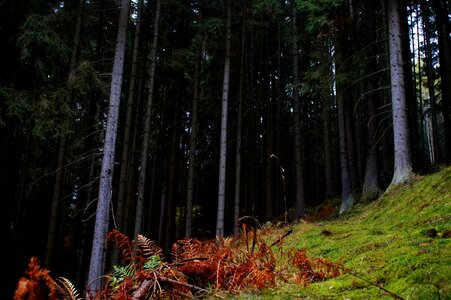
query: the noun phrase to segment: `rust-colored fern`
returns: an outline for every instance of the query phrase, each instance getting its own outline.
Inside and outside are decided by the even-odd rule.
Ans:
[[[145,258],[149,258],[154,255],[161,256],[162,252],[162,249],[152,240],[142,235],[138,234],[137,237],[138,244],[142,251],[143,257]]]
[[[121,262],[125,264],[127,264],[133,261],[133,251],[134,243],[133,239],[132,242],[129,237],[125,234],[121,233],[119,230],[113,229],[112,231],[108,233],[107,238],[108,242],[114,242],[121,255]]]
[[[28,270],[26,272],[26,276],[19,279],[15,293],[13,299],[16,300],[35,300],[41,299],[58,300],[58,286],[49,274],[50,271],[40,266],[39,259],[35,257],[32,257],[29,262],[28,266]]]
[[[293,265],[297,267],[298,271],[295,275],[295,281],[296,281],[306,286],[307,285],[313,282],[317,282],[336,277],[342,274],[346,271],[346,268],[340,264],[335,263],[330,261],[323,258],[308,258],[305,249],[299,249],[301,250],[293,251],[290,253]]]

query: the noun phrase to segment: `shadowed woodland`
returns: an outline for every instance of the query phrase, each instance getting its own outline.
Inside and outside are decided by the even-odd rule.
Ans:
[[[163,0],[8,0],[0,2],[0,165],[1,231],[4,235],[2,267],[8,278],[0,288],[0,299],[74,299],[143,299],[147,297],[226,297],[224,291],[234,294],[241,290],[274,287],[277,281],[297,282],[305,285],[343,275],[361,276],[342,262],[307,256],[310,249],[302,247],[283,252],[284,241],[291,236],[293,225],[349,215],[360,205],[373,202],[428,173],[440,170],[451,162],[451,44],[450,1],[442,0],[351,1],[347,0],[247,0],[243,1]],[[276,268],[279,250],[285,255],[287,270]],[[276,230],[275,236],[259,237],[261,228]],[[322,235],[334,234],[325,230]]]

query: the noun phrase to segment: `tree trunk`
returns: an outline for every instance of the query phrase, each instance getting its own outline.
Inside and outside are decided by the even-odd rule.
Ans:
[[[231,37],[231,1],[227,0],[226,8],[227,12],[225,56],[224,65],[224,71],[223,82],[222,97],[221,120],[220,150],[219,172],[218,195],[217,221],[216,224],[216,236],[221,238],[224,234],[224,226],[225,204],[225,195],[226,173],[226,163],[227,141],[227,129],[228,107],[229,88],[230,68],[230,59]]]
[[[121,5],[118,30],[112,77],[111,88],[105,137],[99,187],[99,194],[96,212],[96,217],[89,270],[87,284],[87,294],[86,299],[95,295],[102,285],[102,276],[104,276],[106,247],[106,237],[109,225],[109,214],[112,190],[112,182],[114,166],[115,145],[116,141],[120,103],[122,87],[123,71],[129,14],[130,0],[122,0]]]
[[[391,88],[392,106],[392,113],[394,140],[394,173],[391,185],[395,185],[409,181],[412,171],[409,141],[409,132],[407,116],[406,96],[405,92],[401,41],[401,33],[399,9],[399,0],[388,1],[388,18],[390,65]]]
[[[198,112],[199,90],[199,84],[201,64],[202,62],[203,44],[200,44],[198,51],[199,51],[195,66],[195,69],[193,81],[193,101],[192,105],[191,126],[190,146],[189,155],[189,167],[188,171],[187,194],[186,214],[185,227],[185,236],[189,238],[192,234],[192,228],[194,185],[195,180],[194,179],[196,159],[198,127]]]
[[[332,175],[331,152],[331,134],[330,130],[331,130],[330,112],[330,108],[329,99],[325,99],[323,107],[323,136],[324,146],[323,144],[324,150],[324,167],[326,191],[326,197],[331,197],[334,193]]]
[[[299,73],[298,52],[298,44],[297,21],[297,11],[295,5],[292,9],[292,53],[293,59],[292,63],[293,81],[293,96],[294,108],[293,112],[294,118],[294,142],[295,146],[294,151],[295,151],[296,185],[296,203],[295,201],[296,218],[302,217],[305,213],[305,202],[302,159],[302,136],[301,127],[302,125],[301,120],[302,112],[299,92],[300,94],[299,80],[298,71]]]
[[[344,106],[344,98],[342,88],[338,83],[337,86],[337,109],[338,121],[339,143],[340,153],[341,175],[342,200],[340,210],[340,214],[344,213],[351,208],[354,202],[354,197],[352,191],[350,172],[349,167],[347,146],[346,139],[345,119]]]
[[[441,86],[442,98],[441,105],[444,127],[445,149],[445,153],[444,157],[447,162],[451,161],[451,105],[451,39],[449,35],[451,31],[451,23],[449,19],[449,11],[447,5],[447,1],[443,0],[433,0],[432,2],[435,10],[437,26],[439,55],[440,65]]]
[[[431,43],[431,34],[432,28],[429,20],[430,14],[429,5],[424,1],[420,1],[423,24],[423,31],[425,35],[425,62],[427,81],[427,85],[429,96],[428,107],[429,105],[429,111],[427,119],[427,128],[430,160],[431,164],[435,164],[441,161],[440,152],[440,147],[438,135],[437,122],[437,112],[435,94],[434,74],[433,59],[433,55]]]
[[[375,97],[371,95],[367,101],[367,106],[369,118],[368,125],[368,136],[367,155],[365,171],[364,180],[362,191],[362,199],[368,199],[370,200],[378,198],[380,191],[378,185],[379,185],[378,178],[378,170],[377,147],[377,110],[375,102],[376,101]],[[368,90],[372,92],[375,88],[371,80],[368,85]]]
[[[134,237],[138,234],[142,233],[144,202],[144,198],[146,179],[146,172],[147,166],[150,136],[151,117],[153,97],[154,91],[157,51],[159,27],[159,23],[161,4],[159,0],[157,0],[154,23],[154,35],[150,53],[151,51],[151,59],[148,95],[145,110],[143,129],[143,134],[141,152],[140,166],[139,170],[137,199],[135,216],[134,233]]]
[[[137,69],[139,55],[141,24],[141,18],[144,5],[144,0],[139,0],[137,8],[137,16],[133,48],[130,77],[129,82],[129,87],[124,127],[123,144],[121,158],[118,195],[117,202],[116,217],[118,229],[122,232],[124,232],[124,226],[123,222],[124,214],[125,191],[130,177],[129,167],[129,160],[132,159],[129,152],[131,144],[131,135],[133,112],[133,108],[135,101],[135,93]]]
[[[236,142],[235,183],[234,208],[234,235],[237,236],[239,232],[238,220],[240,216],[241,185],[241,172],[242,158],[241,154],[242,144],[242,127],[244,92],[244,76],[245,50],[246,32],[246,28],[247,16],[245,15],[242,28],[241,47],[240,70],[239,92],[238,96],[238,100],[237,125]]]

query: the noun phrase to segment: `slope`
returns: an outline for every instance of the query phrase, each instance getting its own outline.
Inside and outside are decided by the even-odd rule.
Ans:
[[[306,299],[389,299],[394,297],[377,286],[381,286],[403,299],[451,299],[451,240],[450,236],[451,204],[451,168],[449,167],[434,174],[417,178],[412,182],[385,193],[379,200],[364,204],[358,204],[351,213],[331,220],[324,220],[313,222],[303,222],[294,226],[293,233],[285,239],[283,248],[278,250],[278,269],[288,268],[288,262],[284,259],[287,249],[306,249],[309,257],[322,257],[328,260],[341,263],[352,270],[354,274],[347,274],[305,287],[289,282],[281,282],[278,287],[270,290],[244,293],[238,298],[283,299],[301,298]],[[281,235],[281,229],[263,234],[265,240],[270,241]]]

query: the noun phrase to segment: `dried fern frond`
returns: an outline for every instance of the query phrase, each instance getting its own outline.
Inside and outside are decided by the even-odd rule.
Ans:
[[[62,277],[58,277],[60,278],[57,278],[58,284],[57,283],[58,291],[61,300],[81,300],[82,298],[80,297],[78,292],[74,285],[71,281],[66,278]]]
[[[152,240],[142,235],[138,234],[137,237],[137,241],[139,246],[142,250],[143,255],[145,258],[149,258],[153,256],[161,256],[162,252],[162,249]]]
[[[122,262],[127,264],[133,261],[133,251],[134,241],[130,241],[129,237],[125,234],[115,229],[112,230],[112,231],[108,233],[107,240],[110,242],[115,242],[117,248],[121,254],[121,260]]]
[[[171,246],[170,256],[171,254],[171,260],[174,262],[172,263],[178,264],[182,259],[183,250],[183,246],[177,242]]]
[[[179,243],[182,244],[183,251],[182,255],[182,259],[185,260],[193,258],[199,257],[200,255],[201,242],[199,240],[190,238],[185,238],[187,239],[180,240]]]
[[[28,265],[28,269],[26,272],[26,277],[20,278],[13,298],[14,300],[31,299],[45,299],[56,300],[58,299],[57,292],[57,285],[50,275],[49,276],[50,271],[44,268],[40,267],[39,259],[35,257],[32,257]]]

